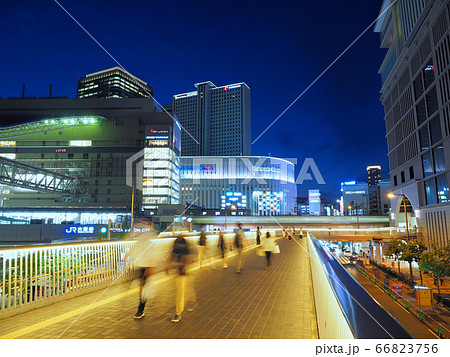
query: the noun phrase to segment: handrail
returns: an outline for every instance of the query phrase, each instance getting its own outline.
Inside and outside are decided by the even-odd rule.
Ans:
[[[314,288],[314,294],[318,319],[319,335],[322,338],[343,338],[334,336],[336,330],[349,328],[355,338],[376,338],[381,339],[396,338],[409,339],[413,337],[363,289],[350,275],[334,257],[327,252],[316,238],[308,232],[308,241],[312,259],[310,260],[313,280],[313,287],[319,286],[321,282],[314,280],[321,276],[325,276],[331,290],[318,292]],[[327,302],[337,302],[347,325],[345,325],[339,317],[331,314],[327,314],[329,307],[324,305],[323,294],[328,293]],[[341,321],[339,326],[333,326],[334,321]]]
[[[1,313],[14,310],[21,311],[22,307],[33,305],[75,292],[88,292],[87,288],[101,287],[118,279],[129,278],[133,271],[133,267],[123,262],[125,255],[138,240],[82,242],[66,244],[54,244],[36,245],[24,247],[0,247],[0,318],[6,316]],[[174,236],[153,239],[152,254],[160,261],[159,268],[163,266],[162,262],[172,248]],[[193,232],[194,235],[185,236],[195,255],[199,232]],[[218,236],[215,232],[208,232],[208,239],[207,243],[211,248],[216,247]],[[252,233],[246,235],[247,246],[251,249],[256,240]],[[225,232],[224,237],[231,245],[234,233]],[[215,249],[208,249],[208,256],[215,256]],[[273,235],[278,231],[270,230]]]

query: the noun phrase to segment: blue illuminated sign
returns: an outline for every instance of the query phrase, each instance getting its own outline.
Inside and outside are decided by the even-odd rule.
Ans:
[[[66,234],[93,234],[94,232],[94,226],[70,226],[66,228],[64,232]]]

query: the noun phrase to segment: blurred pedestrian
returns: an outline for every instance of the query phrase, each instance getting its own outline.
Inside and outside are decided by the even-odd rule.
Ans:
[[[207,247],[206,248],[206,243],[207,239],[205,231],[202,228],[198,242],[198,257],[199,267],[202,268],[203,266],[203,258],[205,255]]]
[[[134,316],[135,319],[139,319],[143,318],[145,314],[144,311],[149,295],[144,292],[144,287],[148,286],[150,277],[154,272],[158,262],[157,255],[154,247],[152,247],[155,241],[158,237],[158,232],[154,231],[140,233],[137,237],[137,241],[125,255],[123,259],[125,263],[129,257],[130,259],[130,265],[134,268],[134,272],[140,283],[140,294],[139,292],[140,299],[137,312]]]
[[[226,249],[226,245],[224,235],[223,233],[219,228],[218,233],[218,245],[216,246],[220,247],[223,261],[223,268],[227,268],[225,251]]]
[[[241,224],[238,224],[238,229],[235,234],[234,243],[235,247],[237,248],[238,256],[238,263],[236,271],[237,274],[240,274],[242,268],[243,269],[244,268],[243,257],[243,252],[245,235],[242,229],[242,228]]]
[[[271,237],[270,232],[266,232],[266,235],[262,237],[262,242],[261,246],[262,248],[265,253],[267,262],[266,269],[266,270],[270,270],[271,268],[271,258],[272,254],[275,250],[277,245],[274,238]]]
[[[282,230],[282,237],[285,238],[286,236],[286,231],[284,227]]]
[[[172,319],[171,318],[171,322],[178,323],[182,318],[182,314],[184,310],[185,304],[185,296],[187,273],[187,261],[190,250],[187,242],[185,238],[181,235],[179,235],[174,242],[171,255],[169,257],[169,261],[166,269],[167,273],[172,266],[176,269],[176,313]]]
[[[256,234],[256,244],[259,245],[261,244],[261,232],[259,227],[257,227]]]

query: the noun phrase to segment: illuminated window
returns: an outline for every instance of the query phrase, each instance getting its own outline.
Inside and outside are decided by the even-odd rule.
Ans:
[[[83,147],[92,146],[92,141],[90,140],[70,140],[69,142],[69,146],[76,146]]]

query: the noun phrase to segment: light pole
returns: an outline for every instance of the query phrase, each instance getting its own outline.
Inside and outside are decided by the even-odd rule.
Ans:
[[[348,209],[351,210],[352,210],[354,207],[356,211],[357,223],[357,227],[359,230],[359,218],[358,209],[362,207],[360,205],[359,207],[356,203],[354,206],[355,207],[349,206],[348,205]]]
[[[409,241],[409,231],[407,214],[406,205],[406,195],[402,194],[387,193],[389,194],[387,196],[392,199],[393,198],[396,196],[400,196],[403,197],[403,202],[405,218],[406,231],[407,241]]]

